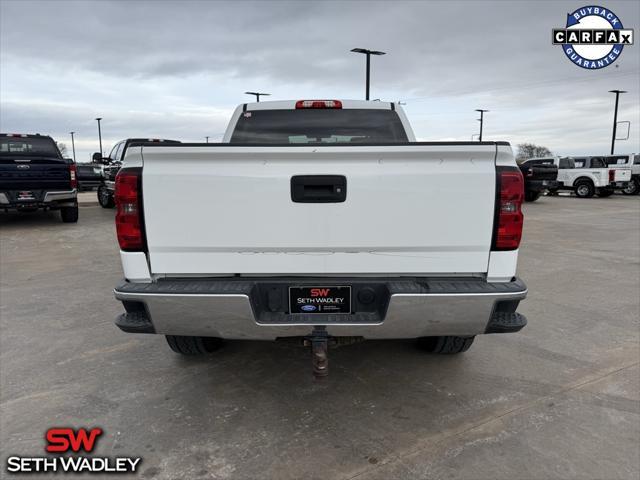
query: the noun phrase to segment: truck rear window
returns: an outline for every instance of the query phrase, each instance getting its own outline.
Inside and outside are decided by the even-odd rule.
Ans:
[[[242,144],[307,144],[406,143],[408,139],[403,126],[396,112],[391,110],[359,109],[299,109],[295,110],[264,110],[248,111],[241,114],[229,143]]]
[[[56,146],[52,139],[47,137],[24,137],[0,136],[0,155],[5,156],[27,155],[34,156],[43,156],[61,158]]]

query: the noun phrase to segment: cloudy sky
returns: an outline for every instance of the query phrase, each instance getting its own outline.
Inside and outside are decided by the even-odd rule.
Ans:
[[[127,137],[160,137],[203,142],[206,135],[219,140],[234,106],[247,100],[244,90],[270,91],[271,99],[364,98],[364,56],[348,52],[355,47],[385,50],[388,55],[372,58],[372,98],[406,102],[405,108],[419,140],[468,140],[479,130],[475,108],[486,108],[485,139],[543,144],[558,154],[607,154],[610,147],[614,97],[608,89],[629,90],[621,99],[619,119],[631,121],[630,140],[618,142],[617,152],[640,152],[640,44],[625,48],[616,65],[590,72],[573,65],[558,46],[551,45],[551,29],[565,26],[567,12],[594,2],[530,1],[287,2],[157,1],[50,1],[0,0],[0,131],[46,133],[70,146],[69,132],[75,130],[77,161],[88,161],[91,153],[98,150],[96,116],[103,117],[103,148],[107,152],[114,142]],[[615,12],[626,27],[640,33],[640,1],[608,1],[599,3]]]

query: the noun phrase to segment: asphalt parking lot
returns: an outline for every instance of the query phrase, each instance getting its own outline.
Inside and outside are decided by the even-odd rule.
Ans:
[[[411,342],[367,342],[331,351],[331,376],[324,382],[312,381],[308,350],[282,343],[232,342],[216,354],[202,359],[183,359],[170,351],[163,337],[121,333],[111,322],[122,310],[110,291],[122,275],[112,220],[115,211],[93,206],[82,207],[78,225],[61,224],[58,214],[0,215],[0,275],[1,285],[0,386],[2,470],[9,454],[42,456],[45,430],[53,426],[101,426],[105,431],[95,453],[101,456],[142,456],[141,478],[339,478],[343,479],[434,478],[639,478],[640,462],[640,197],[614,196],[605,200],[547,197],[525,207],[526,223],[518,270],[531,292],[519,310],[529,318],[529,325],[519,334],[480,336],[467,354],[450,357],[431,356],[416,349]]]

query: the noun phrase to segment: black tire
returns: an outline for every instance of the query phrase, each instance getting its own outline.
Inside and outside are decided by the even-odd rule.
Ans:
[[[625,195],[636,195],[640,193],[640,179],[636,178],[628,182],[628,186],[623,189],[622,192]]]
[[[195,355],[202,355],[213,352],[221,347],[222,343],[222,339],[213,337],[183,336],[166,335],[166,339],[171,349],[175,352],[184,355],[194,356]]]
[[[590,198],[594,196],[595,192],[595,188],[592,182],[587,180],[583,180],[578,182],[575,186],[575,191],[576,195],[580,198]]]
[[[475,337],[443,336],[438,336],[436,337],[423,337],[418,339],[418,344],[420,348],[430,353],[441,354],[456,354],[465,352],[469,349],[473,342]]]
[[[101,185],[102,186],[98,187],[97,194],[98,201],[102,208],[113,208],[115,205],[115,201],[112,194],[109,192],[105,186]]]
[[[533,202],[537,200],[541,195],[541,191],[525,191],[525,201],[528,202]]]
[[[62,222],[67,223],[77,223],[79,214],[78,205],[71,207],[60,207],[60,211]]]
[[[614,190],[609,188],[601,188],[599,189],[598,190],[597,195],[602,198],[605,198],[611,196],[614,192]]]

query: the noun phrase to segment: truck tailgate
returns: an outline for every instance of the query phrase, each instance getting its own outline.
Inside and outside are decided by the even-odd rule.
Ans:
[[[207,146],[142,146],[143,169],[142,184],[146,236],[152,273],[171,275],[287,274],[419,274],[486,273],[492,236],[495,198],[495,145],[430,145],[303,147],[234,146],[211,144]],[[292,176],[332,175],[346,177],[346,200],[340,203],[297,203],[292,201]]]

